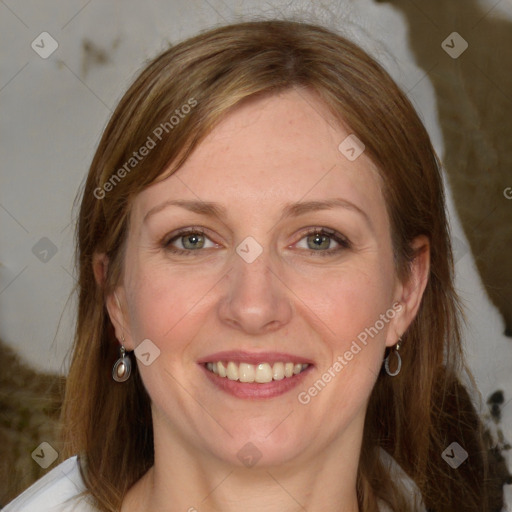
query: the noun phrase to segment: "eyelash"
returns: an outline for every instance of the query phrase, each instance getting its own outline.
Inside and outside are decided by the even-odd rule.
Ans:
[[[345,237],[339,233],[328,228],[311,228],[303,234],[299,241],[309,236],[316,235],[326,236],[338,243],[340,247],[323,251],[319,250],[305,249],[311,254],[324,257],[327,256],[331,256],[352,247],[350,241]],[[196,234],[207,237],[205,231],[199,227],[191,227],[178,231],[171,239],[163,240],[162,245],[166,250],[174,254],[190,256],[195,252],[200,252],[200,250],[193,250],[179,249],[172,246],[171,243],[178,239],[187,235]]]
[[[192,227],[190,228],[186,228],[177,232],[176,235],[169,239],[163,241],[163,247],[168,251],[174,254],[184,255],[187,256],[191,256],[194,251],[192,250],[186,250],[178,249],[172,246],[171,243],[176,240],[187,235],[196,234],[206,236],[205,232],[202,228],[198,227]]]
[[[331,249],[326,250],[326,251],[306,249],[310,253],[314,254],[316,256],[322,256],[322,257],[334,255],[344,250],[352,248],[350,241],[345,237],[339,233],[334,230],[327,228],[311,228],[305,232],[299,240],[299,241],[309,236],[315,235],[319,235],[326,236],[330,238],[339,244],[339,247]]]

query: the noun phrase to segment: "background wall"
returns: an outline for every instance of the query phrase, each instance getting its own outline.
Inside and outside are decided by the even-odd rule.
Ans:
[[[204,29],[223,23],[256,17],[291,16],[323,24],[346,34],[380,60],[409,95],[422,116],[438,152],[444,159],[445,146],[436,106],[435,90],[428,71],[419,66],[410,42],[408,13],[404,6],[363,0],[313,2],[212,0],[175,1],[155,0],[149,2],[84,0],[56,1],[0,0],[0,93],[2,170],[0,192],[0,338],[37,369],[66,374],[73,329],[74,306],[73,233],[76,210],[73,205],[104,127],[115,105],[145,61],[175,42]],[[466,345],[469,361],[484,400],[496,390],[504,390],[500,428],[505,438],[512,441],[512,339],[505,337],[503,320],[487,296],[449,192],[448,201],[456,248],[457,287],[467,307]],[[439,10],[448,5],[453,15],[453,29],[432,30],[430,42],[437,52],[450,33],[459,29],[457,13],[463,14],[466,4],[461,0],[450,0],[439,3]],[[479,0],[484,20],[512,20],[512,0]],[[504,193],[493,199],[510,214],[512,210],[512,169],[500,185]],[[499,64],[503,50],[498,46],[490,54]],[[420,9],[421,1],[406,0],[407,8]],[[471,43],[464,55],[471,55],[476,49]],[[480,79],[492,82],[492,76],[483,74]],[[423,14],[432,19],[436,12]]]

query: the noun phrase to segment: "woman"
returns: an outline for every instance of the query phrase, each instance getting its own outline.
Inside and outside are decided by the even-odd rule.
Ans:
[[[286,510],[331,511],[487,511],[485,459],[479,421],[459,379],[463,365],[451,252],[439,165],[425,129],[408,100],[382,68],[353,43],[320,27],[285,20],[237,24],[213,30],[174,46],[150,63],[123,97],[105,131],[89,171],[78,223],[79,305],[77,329],[63,415],[68,460],[5,510],[47,510],[68,498],[69,510],[133,511]]]

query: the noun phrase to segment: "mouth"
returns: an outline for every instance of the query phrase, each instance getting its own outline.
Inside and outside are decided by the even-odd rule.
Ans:
[[[308,363],[278,362],[273,363],[263,362],[256,364],[232,361],[217,361],[215,362],[209,362],[205,363],[206,369],[219,377],[244,383],[256,383],[263,384],[290,378],[303,372],[310,366]]]
[[[210,355],[197,362],[210,382],[218,389],[238,398],[251,399],[263,399],[272,398],[284,394],[297,386],[312,369],[314,365],[312,361],[289,354],[281,353],[251,353],[240,351],[229,351]]]

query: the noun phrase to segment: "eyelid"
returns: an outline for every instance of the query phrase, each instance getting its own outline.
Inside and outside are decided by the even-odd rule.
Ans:
[[[165,248],[172,251],[170,248],[172,242],[177,240],[189,234],[198,234],[203,236],[209,240],[213,243],[218,246],[219,244],[213,240],[211,238],[208,234],[208,230],[202,227],[196,226],[188,226],[190,227],[181,228],[171,233],[164,236],[161,241],[161,245]],[[176,248],[173,248],[176,252],[187,253],[195,252],[193,250],[189,250]]]
[[[322,226],[312,227],[306,228],[305,232],[301,233],[301,239],[308,235],[319,234],[323,234],[328,235],[332,237],[337,237],[344,241],[344,242],[349,243],[349,241],[347,237],[334,229]]]
[[[317,234],[322,235],[326,235],[337,243],[339,247],[321,251],[323,250],[303,249],[315,255],[327,255],[337,253],[343,250],[352,248],[352,243],[345,235],[331,228],[325,227],[312,227],[301,233],[299,240],[292,245],[292,246],[303,240],[305,238]]]

